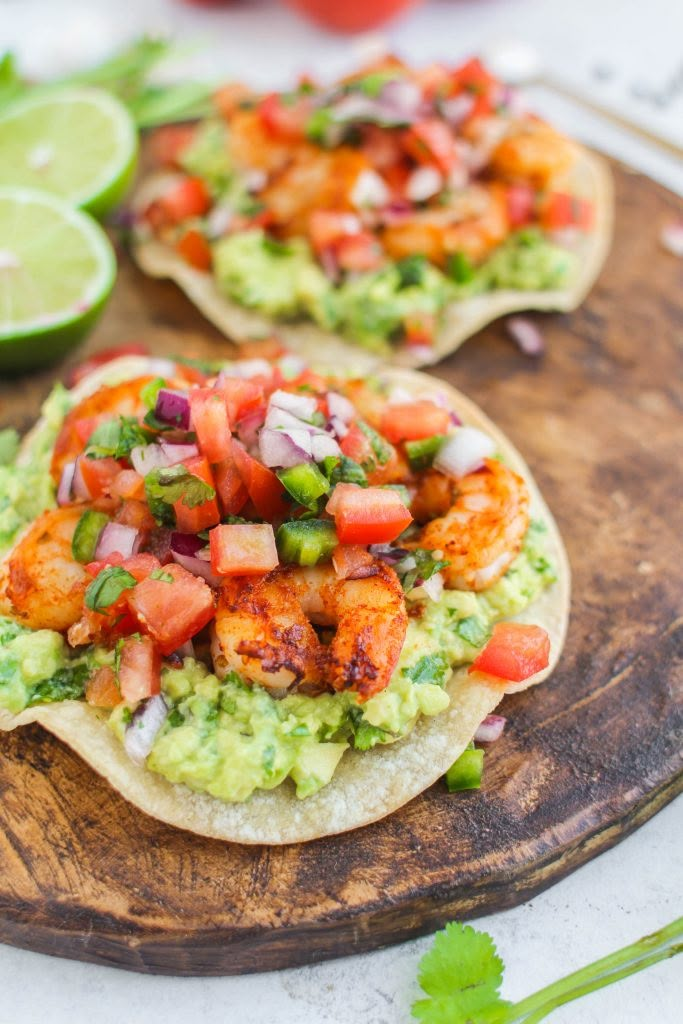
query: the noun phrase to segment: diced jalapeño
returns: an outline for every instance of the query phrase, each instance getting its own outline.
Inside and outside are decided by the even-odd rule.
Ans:
[[[427,438],[406,442],[405,447],[411,467],[415,472],[429,468],[432,464],[436,455],[445,441],[445,435],[438,434]]]
[[[285,522],[279,528],[276,535],[277,548],[283,562],[307,566],[312,566],[320,562],[330,560],[334,548],[339,544],[333,522],[319,519],[307,519],[305,520]]]
[[[76,527],[72,540],[72,553],[75,560],[83,564],[93,561],[98,541],[104,527],[109,521],[109,517],[101,511],[87,510],[81,516]]]
[[[295,501],[307,508],[315,509],[319,498],[330,491],[330,482],[314,463],[302,463],[290,468],[278,470],[276,474],[288,492]]]

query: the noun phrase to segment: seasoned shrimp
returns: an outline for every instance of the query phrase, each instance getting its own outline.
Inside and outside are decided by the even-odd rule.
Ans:
[[[279,568],[259,578],[237,578],[227,581],[221,590],[215,623],[214,663],[219,676],[232,669],[281,694],[292,687],[309,693],[354,690],[365,700],[388,685],[402,648],[407,627],[407,615],[402,587],[394,571],[377,559],[370,568],[373,574],[362,579],[339,580],[331,566],[308,568]],[[335,628],[335,636],[328,646],[320,640],[312,624]]]
[[[85,398],[73,408],[69,412],[65,418],[54,447],[50,471],[55,482],[59,482],[64,465],[82,452],[89,435],[94,430],[98,423],[113,416],[141,416],[146,410],[139,396],[141,388],[152,380],[152,376],[143,376],[112,386],[104,386]]]
[[[453,589],[482,590],[492,585],[505,573],[520,550],[529,522],[529,494],[524,480],[516,473],[496,460],[486,459],[484,469],[469,474],[458,481],[455,502],[446,514],[427,523],[422,530],[418,542],[420,547],[442,551],[450,564],[443,571],[446,585]]]
[[[43,513],[23,536],[9,558],[3,580],[4,598],[9,605],[9,612],[24,625],[32,629],[66,630],[80,617],[83,610],[83,595],[89,580],[84,568],[73,559],[71,548],[72,537],[83,510],[81,506],[52,509]]]
[[[575,162],[577,157],[577,148],[575,144],[543,121],[531,119],[521,124],[518,130],[506,136],[494,150],[491,160],[493,171],[509,179],[529,181],[540,189],[546,187],[552,179],[567,172]]]

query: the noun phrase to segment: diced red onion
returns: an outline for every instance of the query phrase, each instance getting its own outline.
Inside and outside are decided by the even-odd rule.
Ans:
[[[290,413],[299,419],[306,421],[311,419],[317,410],[317,401],[315,397],[304,395],[295,394],[279,389],[270,394],[270,407],[278,408]]]
[[[395,113],[403,123],[408,123],[418,116],[422,102],[422,94],[419,86],[408,78],[397,78],[388,81],[382,88],[380,98],[382,106]]]
[[[388,203],[390,196],[389,189],[381,176],[375,170],[365,169],[359,174],[355,182],[350,195],[351,202],[356,208],[371,207],[382,207]]]
[[[388,204],[379,211],[379,218],[384,225],[391,226],[404,223],[414,215],[413,207],[411,203],[401,200],[397,200]]]
[[[543,335],[536,324],[527,318],[516,316],[506,318],[505,325],[510,337],[514,340],[521,352],[530,356],[539,356],[544,352],[545,346]]]
[[[168,465],[175,465],[185,460],[199,455],[199,450],[196,444],[171,443],[165,441],[161,441],[160,446],[164,454],[168,460]]]
[[[279,358],[277,365],[280,371],[285,379],[292,379],[303,373],[307,366],[305,360],[296,354],[289,352]]]
[[[76,466],[76,462],[72,461],[64,464],[57,492],[57,504],[63,506],[70,503],[72,495],[72,488]]]
[[[457,479],[465,476],[481,468],[484,463],[484,459],[492,456],[496,449],[495,442],[486,434],[474,427],[464,426],[449,436],[439,450],[434,460],[434,467],[438,470]]]
[[[143,477],[155,469],[166,468],[172,464],[168,455],[161,444],[153,443],[152,444],[135,446],[131,451],[129,457],[134,469]]]
[[[387,400],[388,404],[399,404],[414,403],[416,400],[415,395],[403,386],[397,385],[392,387],[388,395]]]
[[[407,551],[404,556],[399,561],[397,564],[397,568],[400,574],[403,575],[416,569],[417,567],[417,562],[414,556]]]
[[[345,422],[337,417],[330,417],[329,426],[338,439],[342,439],[349,433],[349,429]]]
[[[189,534],[173,531],[170,536],[170,545],[171,551],[182,555],[195,556],[200,549],[204,546],[203,540],[194,534]]]
[[[443,100],[439,103],[440,111],[445,120],[455,127],[459,125],[470,115],[475,103],[475,98],[473,94],[469,93],[463,93],[458,96]]]
[[[450,411],[449,414],[450,421],[453,425],[458,426],[462,426],[462,421],[459,417],[454,411]]]
[[[443,188],[444,181],[443,177],[435,167],[425,166],[416,169],[411,173],[407,181],[405,191],[407,198],[416,203],[423,202],[438,194]]]
[[[494,742],[500,738],[504,731],[506,725],[507,719],[503,716],[492,714],[487,716],[480,724],[477,729],[474,736],[474,741],[482,743],[489,743]]]
[[[406,346],[412,356],[419,364],[433,362],[434,360],[434,350],[431,345],[419,344],[408,344]]]
[[[352,402],[344,396],[335,392],[331,391],[327,393],[327,403],[330,416],[335,417],[347,423],[357,416],[356,410]]]
[[[188,395],[184,392],[161,388],[158,392],[155,409],[155,416],[163,423],[178,427],[184,430],[188,430],[190,425],[190,407]]]
[[[155,738],[165,722],[168,712],[168,708],[163,696],[159,694],[149,698],[139,705],[126,729],[124,736],[124,747],[130,759],[137,765],[143,765],[153,746]]]
[[[100,534],[95,551],[96,560],[104,559],[117,552],[125,559],[138,552],[141,542],[141,536],[138,530],[130,526],[114,522],[110,522],[105,525]]]
[[[660,242],[665,249],[673,255],[683,258],[683,220],[673,220],[664,225],[660,232]]]
[[[210,563],[204,559],[196,556],[183,555],[173,550],[173,560],[194,575],[202,578],[208,583],[215,588],[220,588],[222,580],[212,573]]]
[[[313,455],[311,434],[305,429],[276,430],[266,427],[261,430],[259,437],[259,449],[261,460],[266,467],[289,468],[298,464],[311,461]]]
[[[244,417],[237,423],[237,433],[241,442],[249,449],[256,445],[258,440],[258,432],[263,425],[264,421],[264,415],[261,411],[256,411]]]
[[[313,460],[319,462],[328,457],[337,457],[341,455],[341,450],[336,440],[328,434],[317,434],[312,436],[311,440]]]
[[[258,376],[265,376],[270,377],[272,373],[272,366],[267,360],[260,358],[255,358],[251,359],[243,359],[232,362],[229,366],[222,369],[219,374],[216,386],[219,387],[222,379],[235,377],[247,379]]]
[[[409,555],[409,551],[405,549],[393,547],[385,544],[371,544],[368,550],[373,556],[380,559],[390,565],[395,565],[400,562]]]
[[[72,484],[72,492],[74,497],[78,499],[87,501],[92,499],[92,495],[84,480],[81,467],[81,460],[87,456],[81,455],[76,459],[73,479]]]

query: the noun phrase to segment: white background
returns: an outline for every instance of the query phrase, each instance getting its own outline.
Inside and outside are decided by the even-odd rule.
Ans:
[[[302,969],[239,978],[205,979],[150,978],[0,947],[0,1024],[184,1024],[203,1019],[215,1024],[346,1024],[401,1024],[410,1020],[410,1004],[417,996],[417,964],[431,940],[423,939],[379,952]],[[503,40],[519,39],[536,47],[546,68],[577,92],[683,146],[683,3],[675,0],[434,0],[382,32],[395,49],[415,60],[456,59]],[[236,76],[263,85],[281,85],[303,68],[330,76],[356,61],[369,40],[350,40],[323,33],[266,0],[237,3],[221,11],[202,10],[167,0],[0,0],[0,50],[15,49],[27,71],[37,76],[69,70],[88,58],[97,61],[111,48],[140,30],[175,31],[186,41],[196,40],[201,46],[183,60],[183,69],[215,79]],[[681,914],[683,827],[679,800],[620,845],[522,907],[479,921],[494,937],[507,966],[504,995],[516,1000],[562,975],[653,930]],[[680,961],[673,960],[556,1012],[552,1024],[671,1024],[682,1019],[683,975]],[[539,86],[530,90],[535,106],[570,131],[652,175],[676,191],[683,192],[683,169],[677,159]]]

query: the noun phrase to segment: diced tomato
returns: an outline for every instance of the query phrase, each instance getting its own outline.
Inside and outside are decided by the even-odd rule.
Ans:
[[[134,577],[138,583],[142,581],[154,571],[160,568],[160,561],[153,553],[143,552],[129,557],[122,562],[122,567]]]
[[[479,672],[503,681],[522,682],[548,666],[550,653],[550,640],[547,631],[539,626],[510,622],[501,622],[494,626],[491,638],[469,668],[468,672]]]
[[[210,245],[202,233],[196,229],[190,229],[183,234],[176,244],[176,249],[186,263],[198,270],[205,271],[210,270],[212,263],[212,255]]]
[[[370,574],[375,560],[366,547],[358,545],[338,545],[332,553],[332,562],[338,579],[358,579]]]
[[[325,510],[334,516],[337,534],[341,544],[364,545],[375,543],[387,543],[395,540],[412,521],[412,517],[397,491],[378,487],[363,488],[354,484],[338,484]]]
[[[506,190],[507,215],[511,228],[517,228],[533,222],[535,207],[535,191],[529,184],[517,183],[508,186]]]
[[[139,637],[128,637],[121,646],[118,676],[121,697],[130,704],[160,693],[161,671],[161,662],[160,653],[154,641],[148,635]]]
[[[348,431],[339,443],[342,453],[361,465],[365,465],[369,463],[376,463],[376,459],[370,441],[360,429],[356,423],[352,423],[349,427]]]
[[[231,452],[231,431],[226,398],[224,392],[211,388],[201,388],[190,391],[189,396],[192,424],[197,436],[197,442],[202,452],[211,463],[217,463],[227,458]]]
[[[233,443],[233,455],[238,469],[258,516],[269,522],[274,522],[284,517],[289,502],[284,487],[274,472],[249,455],[239,443]]]
[[[252,380],[235,377],[223,377],[216,383],[216,390],[224,395],[228,412],[229,423],[232,429],[243,419],[258,411],[262,411],[265,417],[266,402],[263,385]]]
[[[153,228],[157,230],[180,223],[193,217],[202,216],[209,208],[211,204],[211,198],[206,186],[200,178],[190,177],[183,177],[169,188],[161,197],[153,201],[147,209],[145,216]]]
[[[309,217],[308,226],[308,231],[311,242],[315,250],[321,250],[335,245],[336,242],[345,237],[357,234],[361,231],[361,224],[359,220],[354,214],[329,210],[314,210]]]
[[[235,524],[233,525],[220,525],[210,531],[209,536],[212,572],[220,576],[262,574],[274,569],[279,563],[273,528],[270,524]]]
[[[163,654],[170,654],[197,634],[213,617],[215,611],[213,593],[206,582],[176,564],[166,564],[161,571],[162,578],[155,579],[149,576],[132,589],[126,592],[129,606],[142,627],[155,640]]]
[[[155,528],[156,523],[146,502],[138,499],[127,499],[116,513],[115,517],[116,521],[122,524],[133,528],[144,533],[149,532]]]
[[[104,559],[96,560],[86,564],[85,568],[87,573],[94,578],[106,567],[114,565],[118,566],[122,565],[124,559],[120,552],[114,551]]]
[[[435,314],[420,312],[415,312],[405,317],[403,324],[405,335],[405,343],[410,346],[431,347],[434,343],[437,326],[437,318]]]
[[[288,390],[295,392],[301,390],[312,391],[318,393],[325,393],[329,388],[329,383],[325,378],[309,369],[306,369],[298,376],[288,384]]]
[[[111,494],[111,489],[115,480],[121,471],[121,467],[117,461],[111,457],[95,459],[82,455],[77,460],[79,469],[84,483],[91,497],[95,499]]]
[[[181,156],[194,140],[196,133],[196,126],[192,124],[171,124],[161,126],[154,131],[150,140],[150,150],[154,163],[171,168],[179,168]]]
[[[238,515],[244,506],[249,496],[247,489],[238,468],[232,452],[227,458],[217,463],[213,468],[216,489],[218,494],[219,506],[223,515]]]
[[[144,477],[132,469],[125,469],[120,471],[113,480],[110,488],[112,496],[119,497],[125,499],[143,499],[145,494],[144,485]]]
[[[340,267],[345,270],[361,272],[377,268],[383,261],[383,251],[378,241],[372,233],[365,231],[342,238],[337,242],[334,248],[336,259]]]
[[[185,504],[182,498],[173,504],[176,516],[177,529],[184,533],[196,533],[216,525],[220,520],[220,514],[216,497],[215,496],[192,508]],[[215,482],[207,459],[201,455],[185,459],[182,463],[192,475],[197,477],[215,489]]]
[[[305,126],[310,108],[310,102],[301,102],[285,103],[279,93],[271,93],[264,97],[259,106],[259,115],[263,125],[269,134],[275,138],[294,142],[303,141],[305,137]]]
[[[423,439],[446,431],[450,423],[450,416],[448,411],[430,400],[425,399],[412,402],[386,405],[379,430],[391,442]]]
[[[85,690],[85,698],[87,703],[94,707],[107,708],[113,708],[121,702],[122,696],[116,683],[115,673],[110,666],[100,666],[93,674],[86,683]]]
[[[486,93],[493,87],[498,87],[498,81],[484,66],[479,58],[475,57],[470,59],[452,73],[452,80],[460,87],[476,94]]]
[[[149,348],[145,344],[137,342],[132,342],[106,348],[90,357],[70,370],[66,379],[68,387],[72,387],[98,367],[122,356],[129,355],[145,355],[149,354]]]
[[[404,134],[403,143],[406,150],[418,163],[434,164],[447,175],[454,166],[458,159],[454,136],[449,126],[444,121],[433,118],[413,124]]]
[[[361,150],[367,158],[370,165],[382,174],[386,181],[386,173],[401,162],[403,155],[398,134],[375,125],[366,125],[361,129],[362,135]]]
[[[591,231],[594,221],[594,205],[589,201],[573,195],[557,192],[552,192],[542,201],[540,216],[541,224],[548,230],[560,230],[570,227],[575,227],[582,231]]]

